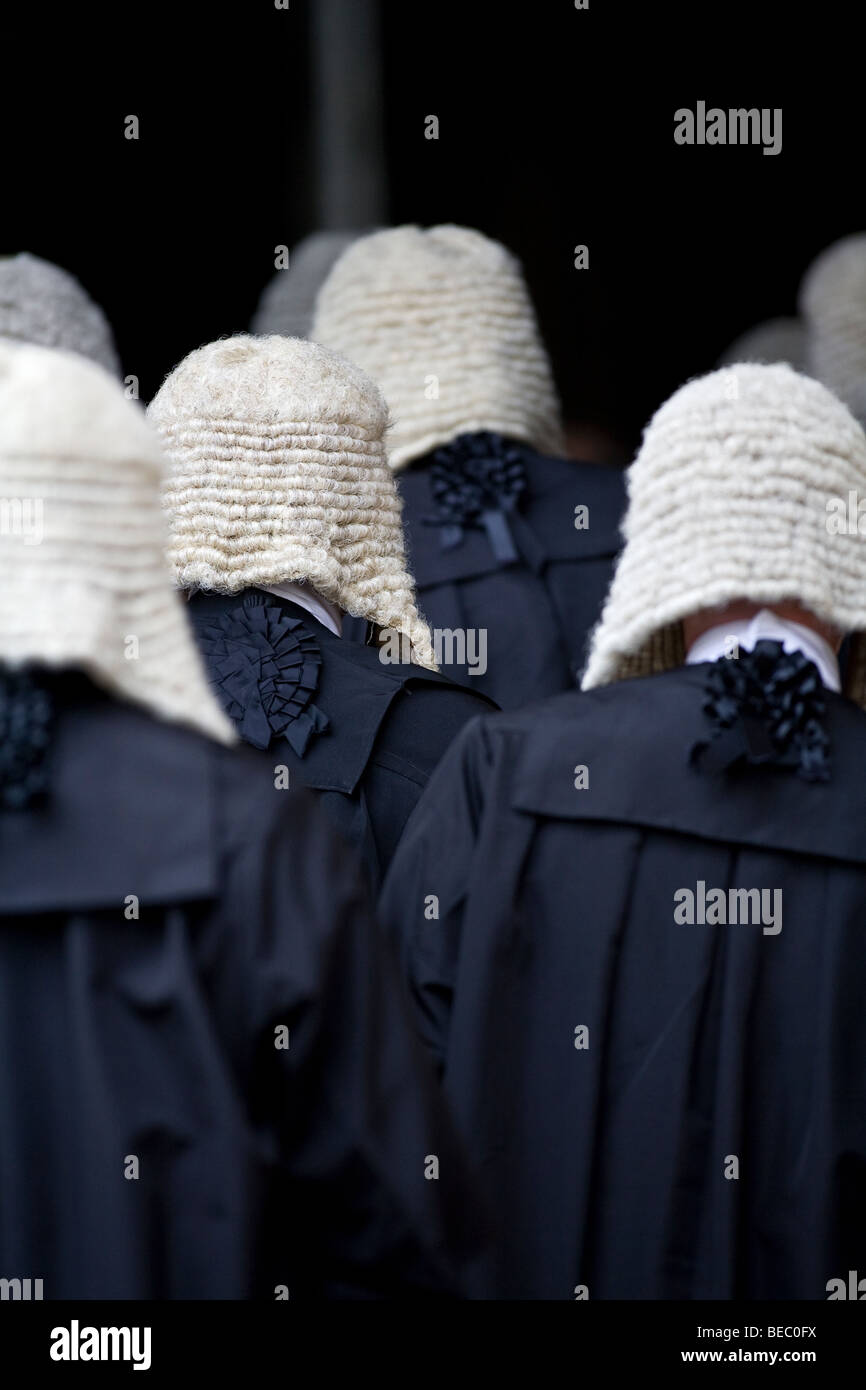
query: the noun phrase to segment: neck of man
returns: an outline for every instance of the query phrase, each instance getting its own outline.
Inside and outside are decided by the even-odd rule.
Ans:
[[[720,657],[735,655],[739,649],[751,650],[759,640],[773,640],[781,643],[786,652],[799,651],[816,665],[826,687],[839,691],[841,685],[837,655],[844,636],[840,631],[794,601],[785,601],[769,605],[743,600],[690,615],[683,620],[683,633],[687,664],[716,660]]]

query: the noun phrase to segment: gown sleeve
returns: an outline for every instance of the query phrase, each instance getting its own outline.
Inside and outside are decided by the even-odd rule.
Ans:
[[[467,724],[435,771],[407,825],[385,882],[379,911],[390,938],[395,942],[401,969],[408,984],[417,1030],[441,1077],[445,1064],[448,1031],[459,954],[464,908],[475,870],[478,833],[490,769],[488,718],[480,717]]]
[[[280,1180],[271,1260],[275,1283],[287,1285],[290,1297],[402,1297],[421,1294],[459,1295],[481,1237],[462,1152],[428,1061],[414,1033],[409,1007],[391,950],[373,916],[353,855],[310,803],[302,827],[275,817],[269,835],[253,845],[242,875],[257,911],[251,946],[249,1007],[255,1034],[252,1094],[256,1118],[276,1134]]]

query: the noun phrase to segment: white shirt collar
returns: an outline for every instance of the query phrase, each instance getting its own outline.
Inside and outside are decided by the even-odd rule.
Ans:
[[[816,665],[824,686],[839,693],[841,686],[838,658],[829,643],[814,630],[780,617],[770,609],[762,609],[751,618],[736,619],[709,629],[696,639],[687,653],[686,665],[716,660],[723,656],[730,657],[734,643],[740,648],[751,651],[760,639],[780,642],[786,652],[799,651]]]
[[[343,612],[337,605],[321,596],[316,590],[306,583],[301,581],[294,583],[288,583],[271,586],[257,586],[265,591],[292,602],[309,612],[324,626],[338,637],[342,637],[342,624]]]

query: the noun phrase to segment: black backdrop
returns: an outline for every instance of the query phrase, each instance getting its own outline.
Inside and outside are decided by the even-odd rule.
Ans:
[[[794,311],[800,272],[823,244],[866,225],[864,201],[864,70],[855,7],[838,3],[649,3],[590,0],[587,12],[561,0],[382,0],[385,136],[392,221],[466,222],[506,241],[525,259],[569,415],[605,424],[631,444],[654,407],[684,378],[709,367],[731,338],[760,318]],[[2,23],[0,251],[32,250],[76,272],[114,323],[126,371],[137,374],[146,400],[178,358],[202,341],[246,328],[260,290],[272,273],[274,245],[293,242],[316,226],[310,129],[309,0],[290,0],[289,11],[276,11],[272,0],[245,0],[223,7],[181,1],[87,11],[64,6],[6,9]],[[680,147],[673,142],[673,111],[702,99],[709,105],[783,107],[783,152],[770,158],[758,148]],[[141,119],[140,141],[124,140],[123,120],[130,113]],[[589,245],[590,270],[573,269],[573,247]],[[424,117],[439,116],[440,140],[424,140]],[[353,0],[345,0],[345,23],[351,33]]]

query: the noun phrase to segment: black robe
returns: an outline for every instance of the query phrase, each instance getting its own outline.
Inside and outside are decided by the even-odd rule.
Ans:
[[[444,1073],[444,1085],[498,1219],[498,1252],[480,1292],[544,1299],[599,1298],[826,1298],[828,1282],[866,1267],[866,714],[843,697],[825,691],[830,780],[807,781],[784,760],[826,766],[820,739],[784,756],[738,714],[730,730],[718,723],[734,707],[708,693],[713,663],[566,696],[525,711],[471,724],[437,770],[403,837],[384,890],[383,914],[398,935],[422,1034]],[[781,931],[770,925],[776,899],[771,895],[759,926],[751,898],[734,925],[701,924],[700,893],[734,888],[782,890]],[[694,893],[694,926],[674,919],[677,892]],[[784,735],[806,707],[783,699],[776,727]]]
[[[274,767],[286,767],[290,783],[314,788],[339,831],[358,848],[373,886],[379,887],[405,824],[432,771],[463,725],[476,714],[496,708],[479,694],[471,694],[442,675],[410,663],[382,663],[376,649],[337,637],[300,606],[256,588],[231,596],[196,592],[187,607],[215,691],[246,741],[268,751]]]
[[[502,709],[512,709],[574,687],[585,662],[587,636],[597,621],[620,543],[618,526],[625,502],[623,473],[604,466],[540,456],[527,446],[478,433],[461,440],[418,461],[398,475],[409,563],[417,585],[419,607],[432,627],[445,635],[440,641],[442,670],[455,679],[490,696]],[[487,630],[486,671],[471,673],[472,657],[477,668],[477,649],[468,648],[469,661],[449,633]],[[364,627],[356,622],[346,633],[358,639]],[[484,482],[467,477],[467,469],[484,475]]]
[[[432,1072],[412,1031],[396,969],[375,926],[351,856],[307,792],[275,791],[270,762],[246,749],[234,751],[101,696],[84,681],[60,681],[46,796],[26,809],[0,810],[0,1277],[43,1280],[43,1298],[275,1298],[281,1285],[291,1297],[399,1295],[451,1289],[472,1226],[463,1204],[462,1165]],[[425,1180],[425,1156],[439,1156],[439,1180]]]

